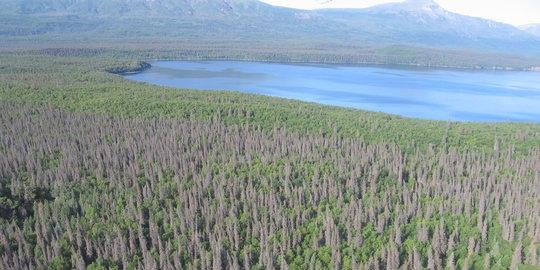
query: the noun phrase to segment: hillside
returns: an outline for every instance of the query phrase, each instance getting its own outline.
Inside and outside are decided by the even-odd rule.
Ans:
[[[51,0],[43,1],[21,0],[2,0],[2,5],[8,7],[1,11],[0,35],[11,40],[34,38],[50,40],[59,39],[66,40],[138,38],[176,40],[210,40],[255,42],[260,41],[279,43],[327,44],[380,47],[398,44],[403,45],[517,54],[540,55],[540,40],[532,35],[512,26],[487,20],[460,15],[446,11],[434,2],[426,0],[409,0],[403,3],[391,4],[356,10],[320,10],[310,11],[276,7],[254,0],[191,0],[129,1],[125,0],[105,1],[71,1]]]
[[[104,70],[130,70],[138,67],[144,53],[99,50],[47,50],[0,54],[0,269],[238,269],[262,269],[277,268],[300,269],[395,269],[401,268],[460,269],[536,269],[540,263],[537,254],[539,194],[538,170],[540,163],[540,125],[503,123],[484,124],[426,121],[240,93],[180,90],[129,82]]]
[[[219,41],[281,41],[285,39],[312,40],[316,38],[313,34],[313,29],[319,29],[324,33],[331,33],[338,29],[335,23],[328,24],[315,19],[306,20],[303,16],[303,11],[275,7],[253,0],[234,0],[230,1],[208,0],[200,0],[134,1],[120,0],[112,2],[106,1],[67,1],[60,5],[58,0],[52,0],[37,4],[27,0],[17,0],[17,5],[12,4],[11,12],[5,12],[0,18],[3,25],[0,29],[0,34],[15,40],[34,38],[41,40],[79,40],[90,39],[94,40],[121,39],[170,40]],[[328,37],[322,37],[318,42],[329,41]]]
[[[282,8],[276,7],[254,0],[98,0],[94,1],[74,0],[69,1],[57,0],[46,0],[42,1],[28,0],[6,0],[12,4],[7,4],[8,8],[3,11],[4,14],[35,15],[43,15],[56,16],[73,15],[87,18],[140,18],[144,17],[145,19],[162,18],[178,19],[183,18],[220,20],[218,19],[251,18],[270,18],[290,15],[293,11]]]
[[[377,37],[378,40],[387,40],[398,43],[419,44],[443,48],[472,48],[480,50],[497,50],[511,52],[531,52],[538,53],[538,47],[540,40],[520,30],[513,26],[484,19],[461,15],[444,10],[440,5],[431,0],[411,0],[400,3],[390,3],[364,9],[336,10],[331,9],[318,12],[340,22],[368,32],[368,36]]]

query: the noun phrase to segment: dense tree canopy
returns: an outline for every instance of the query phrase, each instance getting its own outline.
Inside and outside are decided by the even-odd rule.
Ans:
[[[237,93],[176,90],[129,82],[104,70],[128,70],[140,67],[137,56],[102,56],[109,51],[84,56],[56,55],[40,52],[0,55],[0,269],[209,269],[213,268],[280,269],[421,269],[537,269],[540,265],[540,126],[526,124],[471,124],[416,120],[387,115]]]

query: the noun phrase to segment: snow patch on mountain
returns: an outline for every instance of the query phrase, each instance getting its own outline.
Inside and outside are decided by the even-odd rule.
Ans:
[[[520,29],[534,35],[539,37],[540,39],[540,23],[538,24],[531,24],[519,26]]]
[[[431,0],[409,0],[404,2],[384,4],[365,9],[367,12],[373,14],[377,14],[397,16],[405,16],[416,19],[417,23],[427,24],[433,20],[445,21],[449,22],[458,20],[456,14],[448,11],[443,8],[437,3]]]

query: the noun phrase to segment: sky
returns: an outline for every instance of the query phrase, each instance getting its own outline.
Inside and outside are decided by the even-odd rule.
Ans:
[[[434,0],[444,8],[450,11],[462,14],[484,18],[516,25],[520,25],[532,23],[540,23],[540,0]],[[263,0],[261,1],[275,5],[306,9],[325,8],[361,8],[389,2],[400,2],[400,0]]]

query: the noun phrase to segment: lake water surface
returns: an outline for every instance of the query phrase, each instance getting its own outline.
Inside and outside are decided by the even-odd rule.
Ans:
[[[335,65],[286,64],[228,61],[157,61],[152,63],[152,68],[141,73],[125,76],[132,80],[173,87],[207,90],[235,90],[243,92],[260,94],[360,109],[383,112],[418,118],[442,120],[493,122],[502,121],[540,122],[540,73],[526,72],[435,70],[405,69]]]

